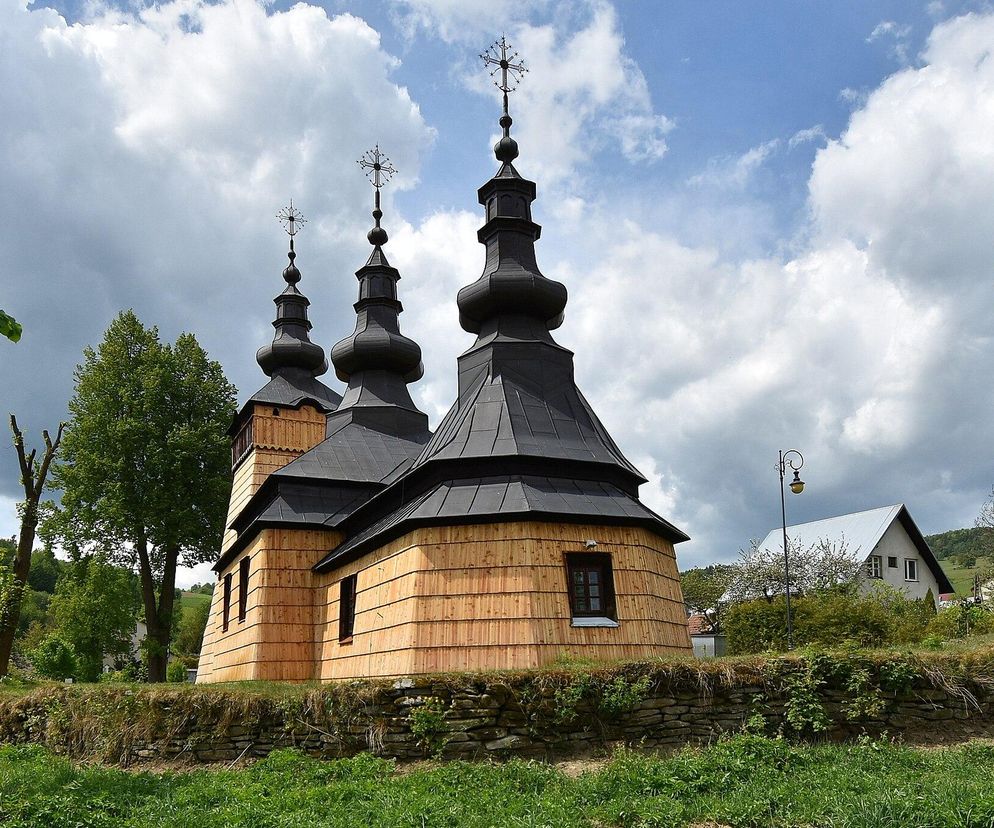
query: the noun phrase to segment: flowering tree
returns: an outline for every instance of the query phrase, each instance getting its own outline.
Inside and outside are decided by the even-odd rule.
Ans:
[[[788,557],[790,576],[790,590],[792,595],[807,594],[832,590],[849,590],[857,583],[861,573],[861,564],[856,551],[850,551],[844,540],[836,543],[824,538],[804,550],[788,540]],[[753,540],[749,549],[740,551],[740,559],[735,565],[735,575],[726,597],[729,600],[742,600],[764,596],[768,600],[784,592],[785,577],[784,556],[781,550],[761,547],[759,541]]]

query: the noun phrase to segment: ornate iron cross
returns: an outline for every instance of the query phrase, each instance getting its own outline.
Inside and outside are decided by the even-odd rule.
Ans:
[[[293,205],[291,199],[288,207],[282,208],[277,214],[277,218],[288,234],[291,238],[295,236],[306,221],[303,216]]]
[[[390,181],[393,176],[397,171],[392,165],[391,161],[386,155],[381,153],[377,144],[374,149],[366,151],[357,162],[378,193],[381,187]]]
[[[515,90],[520,83],[524,74],[528,71],[516,51],[511,52],[512,47],[503,35],[479,56],[483,60],[485,68],[494,67],[489,73],[494,83],[505,95]],[[500,80],[496,79],[500,72]]]

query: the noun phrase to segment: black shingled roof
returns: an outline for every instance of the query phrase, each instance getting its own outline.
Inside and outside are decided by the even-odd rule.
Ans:
[[[454,524],[519,520],[547,516],[559,521],[637,524],[645,525],[673,542],[688,540],[685,534],[617,487],[605,482],[524,475],[443,481],[403,505],[375,523],[352,535],[316,565],[315,570],[326,571],[391,540],[419,525]]]

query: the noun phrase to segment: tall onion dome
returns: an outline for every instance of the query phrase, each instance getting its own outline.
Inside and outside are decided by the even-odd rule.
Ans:
[[[406,385],[421,378],[424,372],[419,344],[400,332],[399,315],[403,309],[396,289],[401,273],[389,264],[383,249],[388,240],[387,232],[381,225],[382,216],[380,190],[396,171],[377,145],[358,161],[374,186],[374,226],[366,236],[373,249],[366,263],[355,273],[359,283],[359,297],[354,306],[357,316],[355,331],[332,348],[331,357],[338,378],[349,385],[338,413],[362,413],[391,430],[410,429],[427,431],[427,417],[416,408]],[[334,425],[329,421],[329,434]]]

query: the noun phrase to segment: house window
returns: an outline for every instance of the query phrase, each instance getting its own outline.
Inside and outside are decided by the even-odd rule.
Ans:
[[[905,559],[905,581],[918,581],[918,563],[917,559]]]
[[[897,568],[898,564],[898,558],[895,556],[888,556],[888,568]]]
[[[229,621],[231,594],[232,576],[230,573],[224,576],[223,597],[222,620],[222,631],[227,633],[229,626]]]
[[[343,579],[340,584],[339,629],[339,642],[351,641],[354,627],[356,604],[356,595],[357,575],[353,574]]]
[[[583,626],[582,619],[601,619],[605,621],[616,621],[615,599],[611,558],[608,554],[572,553],[566,555],[566,564],[570,605],[574,623]]]
[[[247,455],[253,444],[253,419],[249,418],[245,424],[241,427],[232,443],[232,469]]]
[[[871,555],[867,560],[867,574],[869,578],[876,579],[882,578],[882,560],[881,556],[875,555]]]
[[[239,574],[239,601],[238,618],[239,622],[244,622],[246,618],[247,610],[250,558],[246,557],[240,561]]]

